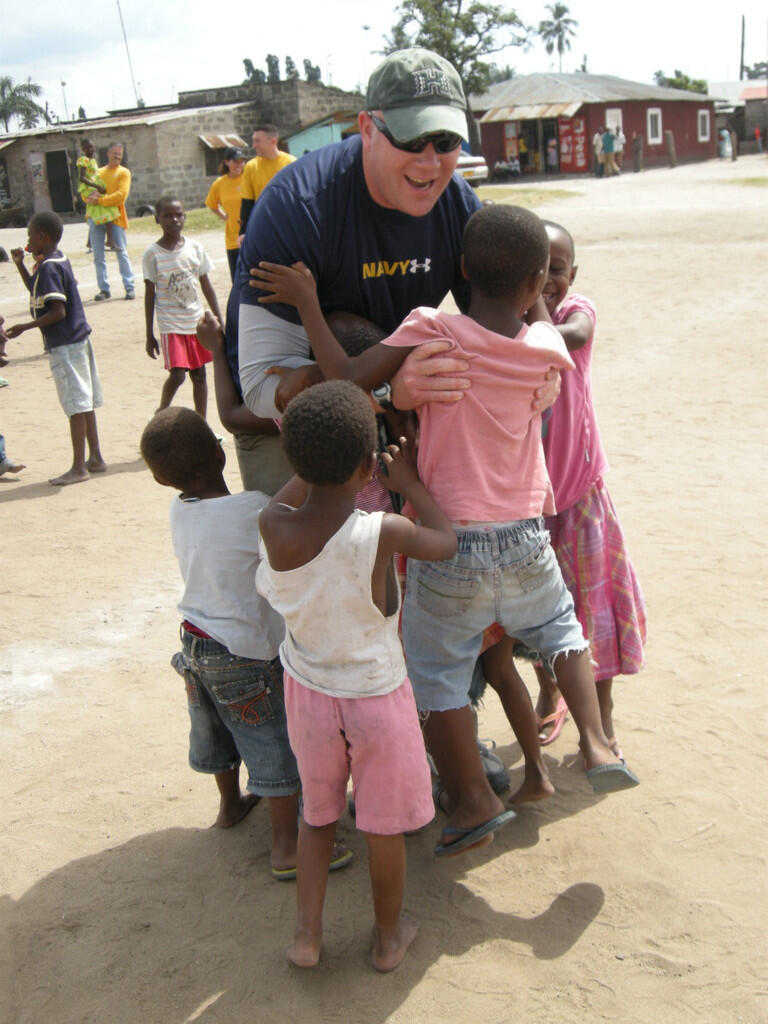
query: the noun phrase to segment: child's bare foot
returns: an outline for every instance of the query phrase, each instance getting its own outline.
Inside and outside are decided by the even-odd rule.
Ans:
[[[287,959],[297,967],[306,968],[312,968],[316,966],[319,960],[322,943],[322,933],[313,933],[306,930],[297,928],[293,943],[285,950]]]
[[[0,366],[6,366],[9,362],[9,358],[5,355],[4,351],[0,351]]]
[[[85,470],[80,471],[70,470],[58,477],[49,479],[49,483],[55,486],[65,486],[85,481],[89,479],[89,473]]]
[[[86,467],[89,473],[102,473],[106,472],[108,467],[101,457],[96,458],[92,456],[86,461]]]
[[[261,797],[257,795],[249,793],[242,794],[235,804],[220,807],[216,821],[214,823],[214,827],[223,828],[230,828],[244,819],[259,802]]]
[[[26,464],[16,463],[6,457],[6,458],[0,461],[0,475],[4,475],[6,473],[11,473],[15,474],[20,472],[26,468]]]
[[[516,807],[528,803],[540,801],[554,795],[555,789],[547,774],[537,773],[529,777],[527,773],[520,788],[507,801],[509,807]]]
[[[416,919],[406,914],[402,914],[395,928],[386,932],[375,925],[373,931],[372,965],[378,971],[384,973],[394,971],[403,960],[409,947],[416,938],[420,925]]]

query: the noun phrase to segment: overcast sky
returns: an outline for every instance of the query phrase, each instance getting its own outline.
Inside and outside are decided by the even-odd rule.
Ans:
[[[382,41],[396,19],[396,3],[338,0],[329,5],[313,0],[283,0],[279,3],[222,4],[223,21],[216,22],[216,5],[207,0],[121,0],[136,87],[148,104],[175,102],[178,91],[238,83],[244,79],[242,59],[248,57],[261,68],[268,53],[292,57],[301,71],[305,56],[322,68],[323,82],[351,90],[363,82],[379,60]],[[717,17],[708,14],[702,0],[644,0],[640,3],[572,0],[569,14],[579,23],[571,50],[564,55],[563,71],[575,71],[586,53],[589,71],[650,83],[657,68],[670,75],[677,67],[693,77],[722,81],[738,79],[741,14],[747,16],[746,64],[766,59],[768,48],[768,15],[765,0],[743,0],[732,7],[724,3]],[[28,7],[17,0],[6,0],[0,42],[0,73],[20,82],[30,77],[41,85],[52,110],[64,119],[66,103],[70,116],[82,105],[89,117],[136,104],[118,12],[117,0],[81,0],[73,6],[58,0],[37,0]],[[513,66],[519,74],[557,69],[557,54],[550,58],[539,41],[526,51],[515,47],[495,56],[496,63]],[[512,6],[524,22],[537,25],[547,14],[544,3],[522,0]]]

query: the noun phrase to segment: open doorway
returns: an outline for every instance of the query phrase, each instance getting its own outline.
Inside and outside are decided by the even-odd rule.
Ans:
[[[49,194],[53,211],[59,213],[72,213],[74,209],[72,184],[70,176],[68,155],[66,150],[46,152],[45,156],[47,181]]]

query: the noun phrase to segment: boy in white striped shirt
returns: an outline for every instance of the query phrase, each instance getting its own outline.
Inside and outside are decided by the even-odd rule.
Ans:
[[[197,286],[198,282],[212,313],[221,321],[221,315],[216,296],[208,276],[212,268],[211,260],[201,244],[182,235],[186,215],[181,201],[172,196],[163,196],[157,201],[155,218],[163,231],[162,236],[145,251],[143,258],[143,272],[145,285],[146,352],[153,359],[162,351],[168,377],[163,386],[158,411],[169,406],[188,373],[192,381],[194,408],[202,417],[206,415],[208,394],[205,364],[211,361],[211,354],[198,343],[195,326],[204,312]],[[155,307],[160,335],[160,343],[154,335]]]

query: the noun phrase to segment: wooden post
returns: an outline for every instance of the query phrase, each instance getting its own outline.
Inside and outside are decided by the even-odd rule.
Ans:
[[[677,163],[676,152],[673,132],[669,130],[664,131],[665,141],[670,167],[676,167]]]
[[[643,170],[643,151],[644,137],[640,134],[635,134],[633,137],[633,166],[634,172],[639,172]]]

